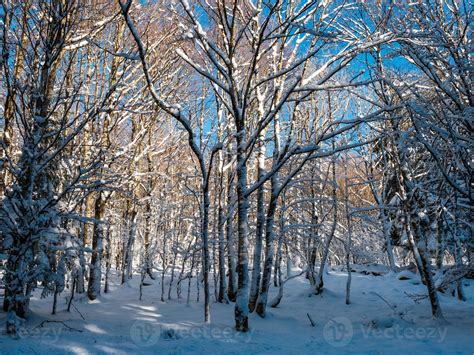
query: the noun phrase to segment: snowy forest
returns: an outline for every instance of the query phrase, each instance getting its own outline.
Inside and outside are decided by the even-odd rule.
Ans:
[[[473,3],[465,0],[0,0],[0,300],[0,353],[185,353],[189,352],[276,353],[395,350],[473,353],[474,320],[474,241],[473,232],[474,164]]]

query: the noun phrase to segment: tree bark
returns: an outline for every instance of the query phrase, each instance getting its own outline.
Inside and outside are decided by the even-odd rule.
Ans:
[[[228,277],[227,296],[230,301],[235,302],[236,300],[237,286],[236,263],[236,256],[234,236],[233,221],[234,217],[233,198],[233,181],[231,173],[228,173],[227,184],[227,207],[226,230],[227,253],[228,265]],[[231,155],[229,153],[228,162],[229,164],[232,159]]]
[[[102,258],[104,230],[103,227],[103,219],[105,214],[106,200],[103,192],[99,192],[99,195],[95,201],[95,207],[94,218],[101,222],[95,223],[92,242],[92,247],[93,251],[92,253],[90,270],[88,288],[88,297],[90,300],[94,300],[101,295]]]
[[[422,279],[426,285],[427,289],[433,316],[435,319],[444,320],[439,301],[431,270],[430,257],[426,242],[426,237],[425,233],[427,228],[430,228],[426,224],[427,222],[422,220],[419,216],[410,216],[408,221],[409,225],[408,231],[409,241],[415,257],[415,261],[420,272]]]
[[[265,257],[263,273],[259,295],[256,306],[256,312],[260,317],[265,317],[265,313],[268,299],[268,293],[271,281],[272,269],[273,264],[274,232],[275,212],[276,214],[277,202],[278,198],[277,183],[278,176],[276,173],[271,180],[271,193],[270,200],[268,205],[265,226],[265,247],[264,251]]]
[[[249,301],[249,308],[250,312],[253,312],[256,306],[259,290],[261,278],[261,262],[263,237],[265,218],[264,195],[264,188],[262,184],[257,191],[257,217],[256,236],[253,259],[253,265]],[[258,168],[257,179],[259,180],[264,174],[265,152],[264,143],[261,139],[259,143],[261,146],[257,154],[258,164]]]
[[[137,214],[136,207],[132,201],[131,203],[132,205],[130,213],[128,214],[129,218],[128,223],[128,235],[126,245],[124,252],[123,264],[122,269],[122,284],[126,283],[132,276],[133,258],[133,248],[135,240],[136,235],[137,221]]]
[[[245,332],[249,331],[248,316],[249,311],[248,307],[249,287],[248,262],[248,210],[249,206],[248,197],[246,193],[247,185],[247,173],[246,160],[244,146],[246,144],[244,140],[245,128],[243,125],[243,118],[237,120],[237,207],[238,229],[238,263],[237,267],[238,279],[238,284],[236,301],[234,313],[235,315],[235,327],[237,331]]]

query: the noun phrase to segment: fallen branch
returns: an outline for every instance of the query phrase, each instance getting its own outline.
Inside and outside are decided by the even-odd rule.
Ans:
[[[74,308],[79,314],[84,321],[85,319],[85,318],[82,314],[74,304],[71,305],[74,307]]]
[[[387,304],[387,305],[394,313],[395,315],[396,313],[395,307],[396,309],[396,307],[391,305],[386,299],[379,294],[373,291],[369,293],[376,295],[378,297]]]
[[[83,332],[83,330],[73,328],[69,326],[62,321],[54,320],[44,320],[37,326],[32,329],[35,329],[40,327],[42,328],[45,324],[46,323],[60,323],[65,327],[71,331]]]
[[[404,294],[410,298],[417,304],[418,304],[423,300],[428,298],[428,295],[420,294],[415,294],[409,293],[405,291]]]

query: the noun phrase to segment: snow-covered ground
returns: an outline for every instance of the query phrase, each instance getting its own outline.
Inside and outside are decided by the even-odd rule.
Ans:
[[[233,330],[233,304],[211,303],[212,324],[208,325],[203,324],[202,298],[200,303],[196,303],[195,284],[193,279],[191,305],[186,305],[186,284],[183,289],[183,299],[177,301],[174,289],[170,301],[160,302],[161,286],[158,281],[146,280],[152,284],[144,287],[143,300],[139,301],[139,277],[135,276],[129,284],[120,286],[117,279],[110,292],[101,296],[97,301],[89,302],[84,298],[75,300],[71,313],[66,312],[65,292],[60,298],[57,315],[50,315],[52,300],[33,298],[31,302],[32,315],[22,330],[21,340],[11,339],[3,332],[0,337],[0,354],[32,353],[39,354],[71,353],[75,354],[104,353],[124,354],[137,353],[161,353],[184,354],[189,353],[264,354],[365,353],[459,353],[474,354],[474,283],[466,282],[466,303],[442,294],[440,300],[447,323],[441,324],[431,320],[429,304],[427,298],[417,303],[407,294],[423,294],[427,291],[418,280],[399,280],[397,275],[376,276],[353,273],[351,305],[345,305],[345,291],[346,276],[345,272],[331,271],[326,277],[325,284],[326,288],[322,295],[310,297],[310,290],[307,280],[303,277],[292,279],[286,284],[284,297],[278,308],[269,308],[265,320],[253,314],[250,318],[251,330],[248,334],[238,333]],[[0,322],[4,325],[6,314],[0,312]],[[312,328],[307,313],[316,324]]]

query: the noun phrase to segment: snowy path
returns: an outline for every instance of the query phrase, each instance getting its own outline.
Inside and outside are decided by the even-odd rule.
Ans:
[[[278,309],[269,309],[266,320],[254,315],[250,317],[251,332],[244,334],[233,332],[233,305],[211,303],[212,325],[203,325],[202,303],[196,304],[194,293],[190,306],[186,306],[186,284],[183,289],[183,300],[177,300],[174,289],[172,295],[173,299],[164,303],[159,301],[161,287],[158,281],[144,288],[143,302],[138,300],[138,276],[127,285],[121,286],[113,285],[110,293],[102,296],[98,301],[76,300],[75,305],[85,319],[73,308],[70,313],[66,312],[65,293],[60,297],[57,316],[50,315],[51,300],[32,299],[31,306],[33,312],[21,340],[10,339],[3,332],[0,337],[0,354],[28,353],[47,354],[72,353],[76,354],[101,353],[127,354],[132,353],[170,353],[175,354],[198,353],[296,354],[352,352],[363,353],[427,353],[454,352],[472,354],[474,350],[472,338],[474,327],[474,283],[465,288],[468,299],[466,304],[444,295],[440,297],[448,325],[439,325],[431,320],[429,304],[426,299],[418,305],[404,293],[424,293],[424,287],[409,280],[399,281],[393,274],[382,277],[353,274],[352,305],[344,305],[345,273],[332,272],[327,276],[326,289],[322,295],[309,297],[309,283],[302,277],[289,281],[286,286],[284,297]],[[385,298],[398,314],[402,312],[403,321],[374,292]],[[315,327],[310,327],[307,312],[316,323]],[[4,324],[5,314],[0,312],[0,322]],[[42,322],[47,320],[62,321],[58,322]]]

